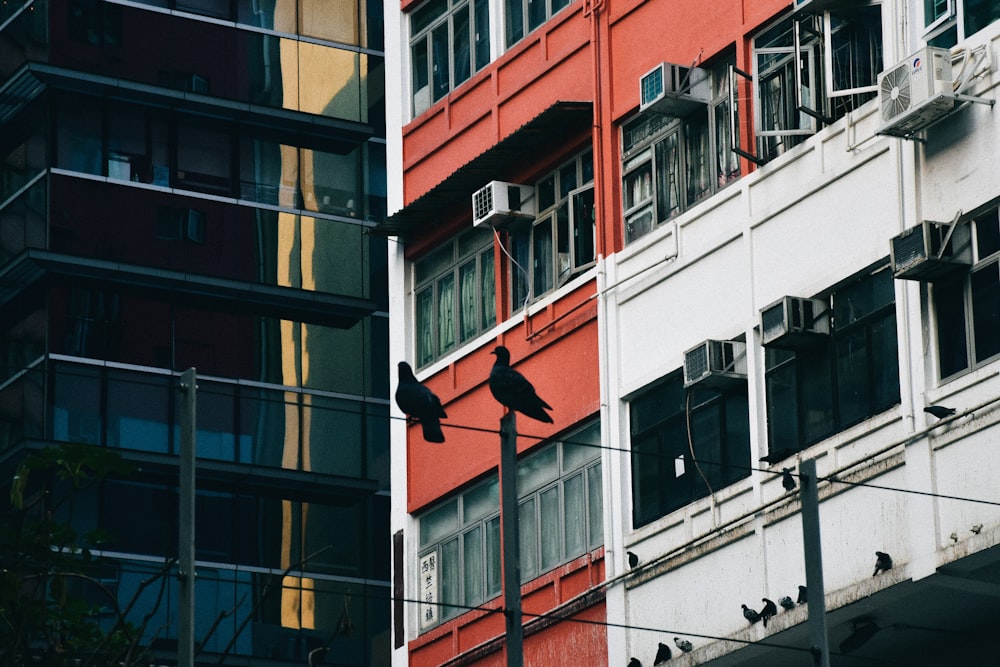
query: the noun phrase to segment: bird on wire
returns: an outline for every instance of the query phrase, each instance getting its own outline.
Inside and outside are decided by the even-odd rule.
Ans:
[[[626,551],[628,562],[630,568],[635,568],[639,563],[639,559],[638,555],[631,551]]]
[[[893,563],[890,554],[876,550],[875,554],[876,556],[876,562],[873,574],[872,576],[876,576],[881,572],[887,571],[893,567]]]
[[[783,596],[779,598],[778,603],[782,608],[786,610],[790,610],[795,607],[795,603],[790,596]]]
[[[658,649],[654,659],[654,665],[659,665],[669,660],[672,656],[672,652],[669,646],[659,641],[658,645]]]
[[[796,601],[797,604],[807,604],[807,587],[803,585],[798,585],[798,595]]]
[[[445,441],[439,419],[447,417],[438,397],[425,386],[417,380],[409,364],[402,360],[398,365],[398,383],[395,395],[396,402],[400,410],[410,417],[419,421],[422,427],[423,437],[427,442],[440,443]]]
[[[791,473],[791,468],[785,467],[782,471],[782,484],[786,492],[790,492],[796,489],[797,485]]]
[[[688,640],[677,637],[674,637],[674,642],[677,647],[684,653],[690,653],[693,649],[693,644]]]
[[[745,619],[752,625],[756,623],[761,620],[761,616],[757,611],[749,607],[745,604],[741,605]]]
[[[932,405],[924,408],[924,412],[928,413],[939,419],[943,419],[953,415],[956,413],[956,409],[943,406]]]
[[[777,608],[774,602],[767,598],[761,598],[764,605],[759,613],[760,618],[766,628],[769,619],[777,615]]]
[[[521,373],[510,367],[510,354],[507,348],[503,346],[497,346],[491,354],[496,355],[496,360],[490,372],[488,382],[490,390],[495,399],[510,410],[519,412],[534,419],[548,423],[553,423],[552,417],[545,411],[553,408],[537,395],[533,386]]]

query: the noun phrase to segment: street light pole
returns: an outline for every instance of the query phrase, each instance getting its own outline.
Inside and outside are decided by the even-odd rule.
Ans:
[[[523,667],[523,636],[520,585],[520,559],[517,482],[516,419],[513,409],[501,419],[500,428],[501,446],[499,475],[501,503],[500,508],[501,554],[504,597],[504,611],[506,627],[506,667]]]
[[[181,395],[179,414],[180,436],[179,459],[179,515],[178,550],[179,606],[178,647],[177,651],[178,667],[194,667],[195,553],[195,460],[196,438],[196,394],[197,384],[195,368],[191,367],[181,375],[179,388]]]

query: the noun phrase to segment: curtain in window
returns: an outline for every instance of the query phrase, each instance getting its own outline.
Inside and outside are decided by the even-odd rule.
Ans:
[[[454,274],[449,274],[437,282],[438,296],[438,333],[439,353],[443,353],[455,346],[455,314],[454,310],[455,296],[455,279]]]
[[[459,279],[460,337],[463,342],[471,338],[478,332],[477,303],[479,295],[476,285],[476,261],[472,260],[464,265],[459,269]]]
[[[429,363],[435,355],[432,326],[433,320],[433,291],[429,287],[417,295],[416,304],[416,339],[418,364],[423,365]]]
[[[496,292],[494,262],[494,251],[490,249],[481,255],[480,260],[481,284],[481,314],[482,320],[481,325],[484,330],[495,325],[496,321]]]

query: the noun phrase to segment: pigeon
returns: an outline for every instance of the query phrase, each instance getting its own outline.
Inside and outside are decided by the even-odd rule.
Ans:
[[[873,574],[872,576],[876,576],[881,572],[887,571],[893,567],[891,556],[888,553],[877,551],[875,553],[877,558]]]
[[[438,397],[425,386],[417,380],[409,364],[402,360],[398,365],[398,372],[399,380],[395,396],[396,402],[401,411],[407,415],[420,421],[424,438],[427,442],[440,443],[445,441],[439,419],[447,417]]]
[[[672,656],[672,652],[669,646],[661,642],[658,644],[658,648],[653,665],[659,665],[669,660]]]
[[[544,422],[553,423],[552,417],[544,410],[553,408],[537,395],[532,385],[521,373],[510,367],[510,354],[506,347],[497,346],[492,353],[496,356],[496,361],[489,374],[489,387],[492,394],[497,401],[511,410],[520,412],[531,418]]]
[[[795,603],[790,596],[783,596],[779,598],[778,603],[782,608],[786,610],[790,610],[795,607]]]
[[[782,471],[782,484],[784,489],[788,492],[794,491],[797,485],[791,473],[791,468],[785,467]]]
[[[798,585],[798,594],[796,602],[798,604],[807,604],[807,587],[803,585]]]
[[[932,405],[924,408],[924,411],[934,416],[940,420],[953,415],[956,413],[956,409],[942,406]]]
[[[677,647],[684,653],[689,653],[694,649],[692,644],[689,640],[678,638],[680,637],[674,637],[674,642]]]
[[[774,602],[767,598],[761,598],[764,605],[759,613],[759,616],[763,623],[766,628],[768,620],[777,614],[777,608]]]
[[[744,604],[741,605],[743,612],[743,614],[747,621],[752,625],[761,620],[761,616],[758,612]]]
[[[634,568],[638,565],[639,561],[638,555],[631,551],[627,551],[628,564],[630,568]]]
[[[983,524],[982,523],[978,523],[973,525],[970,529],[972,533],[977,535],[981,532],[983,528]]]
[[[773,464],[788,458],[796,452],[790,448],[783,448],[769,453],[765,456],[758,459],[769,464]]]
[[[631,658],[628,664],[628,667],[642,667],[642,663],[637,658],[633,657],[634,658]]]

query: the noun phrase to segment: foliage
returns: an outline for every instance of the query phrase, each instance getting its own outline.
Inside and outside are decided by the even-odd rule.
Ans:
[[[88,445],[64,444],[30,452],[17,469],[10,484],[10,503],[0,519],[0,664],[12,667],[26,666],[61,667],[68,665],[148,665],[148,653],[140,644],[141,630],[126,621],[115,595],[98,577],[105,563],[93,553],[109,537],[98,529],[80,533],[74,527],[74,499],[109,475],[126,475],[131,467],[113,451]]]

